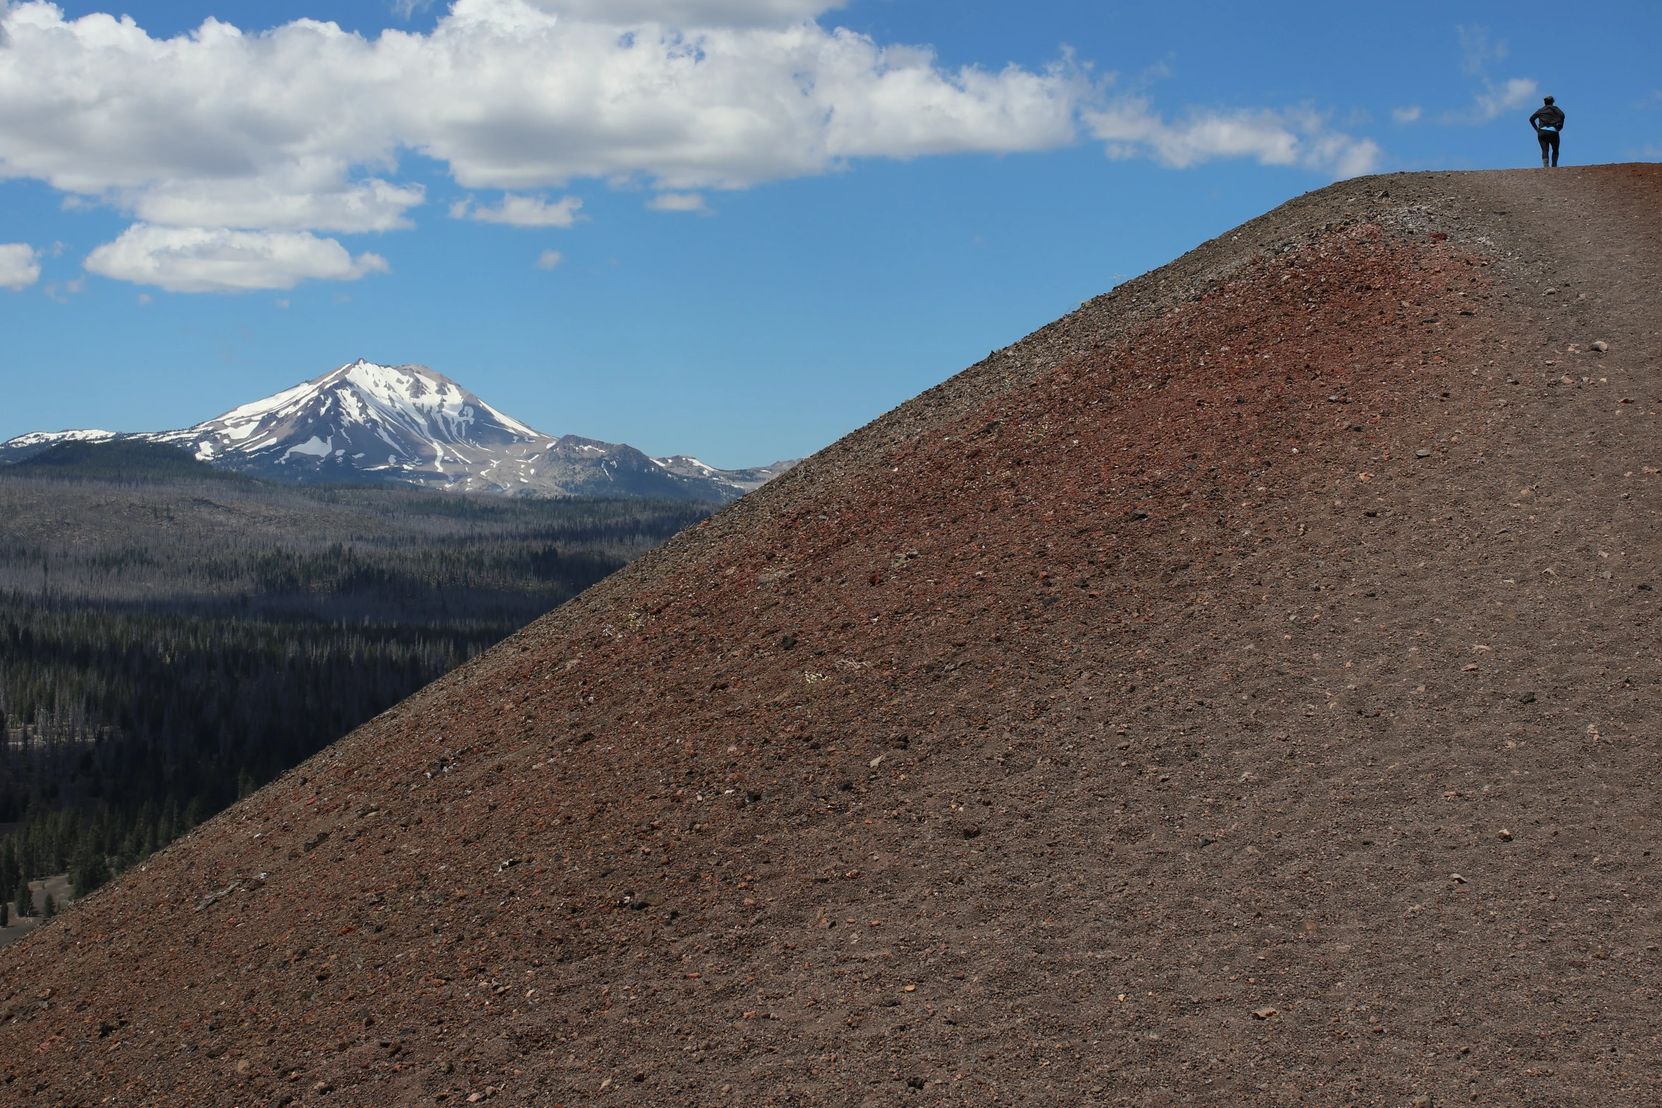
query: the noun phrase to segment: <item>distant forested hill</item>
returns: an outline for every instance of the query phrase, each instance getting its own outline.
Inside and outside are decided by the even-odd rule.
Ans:
[[[15,825],[0,842],[0,899],[12,900],[25,880],[67,870],[79,895],[709,512],[709,505],[631,500],[520,500],[387,488],[296,488],[221,473],[164,446],[67,444],[0,473],[0,825]]]

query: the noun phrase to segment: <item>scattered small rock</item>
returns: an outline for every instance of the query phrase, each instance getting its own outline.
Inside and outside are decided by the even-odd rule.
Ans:
[[[1266,1006],[1253,1010],[1252,1017],[1259,1020],[1266,1020],[1278,1015],[1278,1009]]]
[[[1432,452],[1429,448],[1420,448],[1415,451],[1415,457],[1423,459],[1431,456]]]
[[[1509,829],[1503,828],[1497,832],[1497,836],[1501,841],[1508,842],[1512,841],[1514,836]]]
[[[1603,340],[1599,340],[1590,344],[1590,349],[1599,353],[1605,353],[1609,348],[1609,344]]]

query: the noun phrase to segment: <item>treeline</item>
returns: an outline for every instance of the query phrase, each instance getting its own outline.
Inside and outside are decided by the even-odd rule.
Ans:
[[[19,606],[14,600],[0,620],[0,724],[8,739],[0,751],[0,822],[15,823],[20,877],[39,877],[68,870],[96,876],[119,871],[507,634],[514,626],[473,621],[453,626],[350,625],[338,622],[52,610]],[[78,893],[89,887],[84,877],[76,877]]]
[[[11,900],[26,880],[67,871],[79,896],[707,513],[708,506],[634,501],[507,501],[387,489],[307,490],[251,483],[202,492],[195,482],[18,479],[0,468],[0,824],[13,827],[0,841],[0,900]],[[225,528],[227,514],[248,526]]]

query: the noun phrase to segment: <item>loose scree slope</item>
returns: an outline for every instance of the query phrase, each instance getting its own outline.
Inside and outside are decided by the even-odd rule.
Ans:
[[[190,1103],[1106,1103],[1643,1103],[1662,1082],[1658,986],[1658,551],[1662,169],[1618,165],[1543,173],[1423,174],[1355,179],[1296,200],[1085,306],[862,429],[391,710],[5,953],[0,969],[0,1066],[8,1098]]]

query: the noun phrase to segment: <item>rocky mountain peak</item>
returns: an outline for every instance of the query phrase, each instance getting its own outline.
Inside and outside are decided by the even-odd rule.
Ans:
[[[180,430],[124,436],[183,447],[200,460],[257,476],[297,481],[387,480],[461,491],[521,495],[600,495],[726,501],[756,487],[791,463],[734,471],[680,464],[680,458],[655,461],[633,447],[573,435],[549,436],[504,413],[444,374],[420,364],[384,365],[361,357],[307,381]],[[112,436],[108,433],[74,431],[23,436],[0,445],[0,461],[14,460],[60,441]]]

